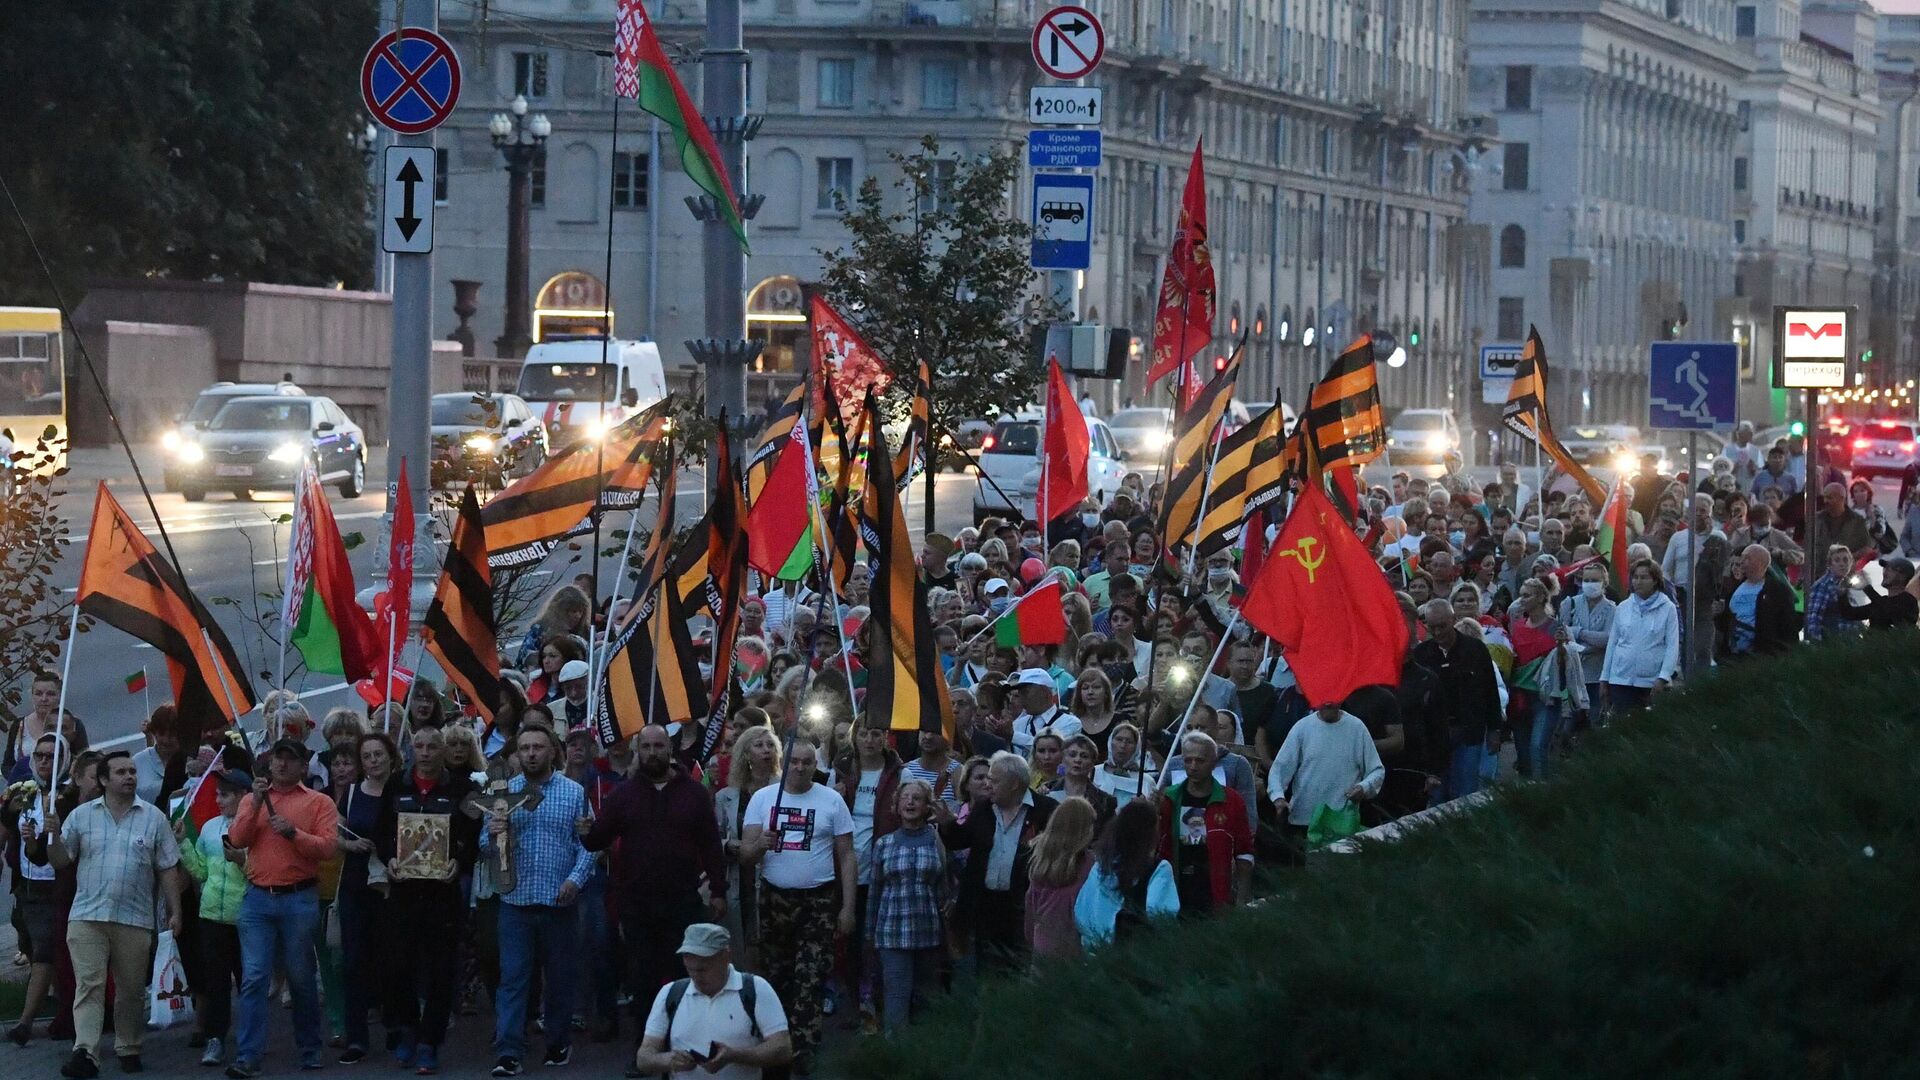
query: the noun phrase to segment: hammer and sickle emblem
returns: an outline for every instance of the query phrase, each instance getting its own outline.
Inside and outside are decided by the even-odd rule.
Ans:
[[[1317,570],[1325,561],[1325,554],[1316,550],[1318,543],[1317,538],[1310,536],[1298,540],[1293,548],[1281,550],[1275,553],[1281,557],[1290,557],[1296,559],[1307,572],[1310,585],[1315,582]]]

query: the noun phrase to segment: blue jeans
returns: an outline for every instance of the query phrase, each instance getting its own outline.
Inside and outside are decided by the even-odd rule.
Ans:
[[[1557,702],[1546,699],[1544,695],[1535,695],[1529,739],[1530,747],[1529,776],[1534,779],[1545,779],[1548,772],[1548,758],[1552,740],[1557,733],[1562,720],[1561,713]]]
[[[258,1064],[265,1050],[270,1009],[270,990],[276,965],[284,971],[292,1000],[295,1041],[303,1060],[319,1058],[324,1041],[316,978],[314,943],[320,907],[316,888],[278,895],[250,886],[242,899],[238,922],[243,971],[237,1029],[237,1059]]]
[[[590,988],[592,1016],[602,1020],[615,1018],[616,1012],[617,985],[621,956],[612,935],[606,904],[608,877],[604,870],[596,870],[574,904],[577,915],[576,955],[585,957]]]
[[[909,1019],[912,1000],[916,992],[930,993],[936,985],[941,950],[935,948],[910,950],[904,949],[883,948],[877,950],[884,997],[884,1029],[890,1033],[904,1029]]]
[[[1486,750],[1483,742],[1474,742],[1455,747],[1451,750],[1445,795],[1448,800],[1456,799],[1477,792],[1480,784],[1480,769]]]
[[[526,1055],[525,1031],[529,993],[536,961],[540,964],[543,979],[545,1036],[549,1049],[570,1046],[570,1029],[575,977],[574,953],[577,909],[577,905],[565,907],[501,903],[499,910],[500,983],[495,1004],[496,1013],[495,1056],[523,1059]]]

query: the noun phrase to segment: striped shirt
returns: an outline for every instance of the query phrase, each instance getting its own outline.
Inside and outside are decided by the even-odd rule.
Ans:
[[[61,842],[76,863],[76,893],[68,915],[69,920],[117,923],[149,930],[156,929],[156,874],[174,868],[180,861],[179,850],[166,815],[153,805],[137,799],[117,821],[103,798],[80,804],[61,825]]]

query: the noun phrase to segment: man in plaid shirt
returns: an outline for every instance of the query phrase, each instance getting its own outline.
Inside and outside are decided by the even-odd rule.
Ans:
[[[568,1065],[571,1056],[570,1029],[575,983],[575,902],[593,871],[593,858],[580,841],[592,823],[585,791],[580,785],[555,770],[563,752],[559,737],[547,725],[527,724],[516,737],[523,772],[508,783],[510,793],[539,789],[543,798],[531,811],[523,806],[506,815],[491,814],[481,842],[483,856],[494,859],[509,829],[516,882],[513,890],[502,895],[499,916],[501,978],[496,1000],[495,1078],[519,1075],[526,1049],[525,1028],[528,993],[537,956],[544,978],[545,1065]]]
[[[1847,616],[1848,606],[1840,599],[1848,587],[1846,583],[1852,572],[1853,554],[1847,545],[1835,544],[1828,548],[1827,571],[1808,589],[1804,615],[1804,637],[1810,643],[1824,638],[1845,636],[1857,630],[1859,625]]]

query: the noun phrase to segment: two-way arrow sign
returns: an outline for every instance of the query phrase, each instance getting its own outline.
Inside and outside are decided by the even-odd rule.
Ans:
[[[431,189],[422,192],[423,185],[430,185],[435,174],[435,151],[432,147],[394,146],[385,150],[384,165],[382,248],[389,253],[422,254],[432,252],[434,201]]]

